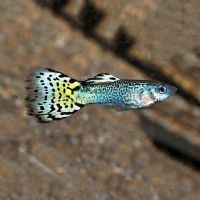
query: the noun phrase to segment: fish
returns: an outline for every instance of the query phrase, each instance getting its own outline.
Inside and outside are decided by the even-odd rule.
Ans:
[[[28,111],[28,114],[36,116],[40,122],[49,122],[55,120],[59,120],[70,116],[85,106],[91,104],[100,104],[107,105],[122,111],[127,110],[148,108],[156,103],[165,101],[177,91],[177,88],[168,84],[146,80],[131,80],[121,79],[108,73],[104,73],[98,74],[92,78],[81,81],[71,78],[61,72],[48,68],[39,68],[29,73],[27,80],[27,95],[26,99]]]

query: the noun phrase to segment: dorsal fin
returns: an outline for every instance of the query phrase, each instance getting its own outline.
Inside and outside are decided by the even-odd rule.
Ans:
[[[95,84],[96,83],[112,82],[114,82],[118,80],[120,80],[120,79],[110,74],[106,73],[102,73],[98,74],[92,78],[90,78],[84,81],[87,83]]]

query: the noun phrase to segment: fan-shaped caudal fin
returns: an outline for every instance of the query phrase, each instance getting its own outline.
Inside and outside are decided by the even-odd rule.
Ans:
[[[45,122],[49,122],[49,121],[61,119],[69,116],[77,111],[85,105],[76,103],[75,93],[80,87],[81,83],[59,72],[49,69],[45,68],[41,68],[34,71],[29,75],[27,82],[27,106],[29,110],[29,114],[34,115],[41,121]]]

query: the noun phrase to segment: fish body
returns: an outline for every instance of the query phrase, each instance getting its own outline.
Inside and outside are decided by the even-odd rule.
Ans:
[[[77,101],[83,104],[100,104],[118,106],[122,108],[123,109],[135,109],[147,107],[156,102],[157,100],[155,95],[154,94],[156,85],[152,82],[137,81],[129,80],[117,80],[119,81],[103,83],[99,84],[83,85],[78,92],[77,97]]]
[[[166,84],[150,81],[123,80],[106,73],[99,74],[92,78],[90,78],[84,81],[78,81],[67,76],[59,72],[50,69],[42,68],[31,73],[28,79],[27,105],[29,109],[29,114],[33,114],[41,120],[46,122],[67,117],[79,110],[84,106],[88,104],[101,104],[111,106],[121,110],[136,109],[147,108],[156,103],[163,101],[172,95],[177,89],[174,87]]]

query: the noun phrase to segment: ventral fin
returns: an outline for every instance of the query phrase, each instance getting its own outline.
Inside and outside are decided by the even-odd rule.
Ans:
[[[98,73],[95,77],[87,79],[87,80],[84,81],[87,83],[93,84],[97,83],[112,82],[114,82],[118,80],[120,80],[120,79],[110,74],[106,73],[100,73],[99,75]]]

